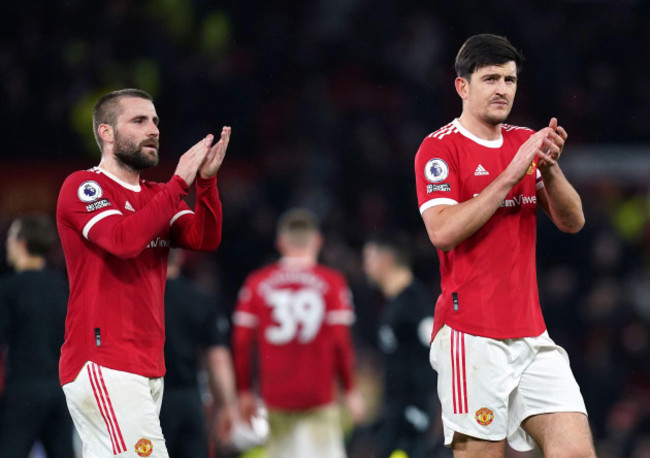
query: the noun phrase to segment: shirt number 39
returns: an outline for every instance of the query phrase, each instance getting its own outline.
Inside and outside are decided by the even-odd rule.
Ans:
[[[325,305],[322,296],[314,290],[310,289],[293,290],[289,289],[280,289],[269,292],[265,298],[266,304],[272,308],[271,317],[275,323],[266,328],[265,335],[270,343],[278,345],[285,344],[297,338],[299,343],[308,343],[314,339],[321,327],[325,313]]]

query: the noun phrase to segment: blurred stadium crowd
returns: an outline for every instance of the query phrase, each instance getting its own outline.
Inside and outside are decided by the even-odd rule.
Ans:
[[[0,225],[3,231],[15,215],[35,210],[53,213],[58,187],[69,172],[97,164],[99,153],[92,137],[91,107],[99,95],[114,88],[137,87],[153,93],[161,123],[161,166],[144,178],[167,180],[179,155],[200,137],[229,123],[233,128],[231,144],[219,181],[224,208],[224,243],[215,255],[194,255],[189,270],[197,282],[231,306],[245,274],[272,258],[275,221],[280,212],[292,206],[308,206],[321,217],[326,238],[323,262],[344,270],[353,286],[358,314],[356,333],[360,354],[373,356],[377,296],[364,279],[360,263],[360,245],[374,229],[386,228],[408,232],[417,254],[416,274],[437,291],[438,263],[419,216],[414,189],[413,158],[423,137],[460,114],[460,102],[453,88],[455,52],[469,34],[487,32],[505,35],[527,56],[511,123],[540,129],[555,115],[570,134],[564,158],[572,164],[567,173],[582,195],[588,224],[577,237],[559,234],[545,217],[540,218],[538,252],[540,294],[551,337],[567,349],[584,395],[601,457],[650,455],[650,175],[633,171],[648,170],[650,135],[650,6],[642,1],[548,1],[438,2],[402,0],[224,1],[184,0],[85,2],[80,0],[52,1],[3,2],[0,48]],[[627,167],[612,169],[588,153],[596,144],[612,162],[625,161]]]

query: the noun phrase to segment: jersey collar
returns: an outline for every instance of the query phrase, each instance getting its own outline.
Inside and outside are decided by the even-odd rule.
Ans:
[[[482,139],[476,136],[463,127],[458,120],[458,118],[453,120],[453,124],[458,130],[462,135],[475,142],[479,144],[488,148],[498,148],[502,147],[503,143],[503,134],[498,139],[494,140],[488,140]]]
[[[123,187],[132,191],[137,192],[141,192],[141,187],[139,182],[137,185],[132,185],[122,180],[113,174],[98,166],[95,169],[106,175],[109,178],[116,182]]]

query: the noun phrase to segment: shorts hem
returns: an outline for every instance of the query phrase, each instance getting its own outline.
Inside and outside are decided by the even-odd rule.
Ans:
[[[454,423],[450,421],[443,416],[443,428],[450,430],[452,434],[448,435],[446,430],[444,436],[444,445],[449,448],[451,445],[453,440],[453,436],[455,432],[474,438],[482,440],[491,441],[499,441],[506,440],[507,436],[506,434],[485,434],[479,433],[474,430],[468,431]]]

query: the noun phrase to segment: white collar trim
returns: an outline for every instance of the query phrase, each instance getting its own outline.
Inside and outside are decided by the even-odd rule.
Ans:
[[[99,166],[97,166],[96,169],[117,183],[125,188],[135,192],[141,192],[141,187],[139,182],[137,185],[132,185],[122,180],[113,174],[107,171]]]
[[[462,135],[479,144],[488,148],[498,148],[502,147],[503,143],[503,135],[501,134],[499,138],[495,140],[488,140],[482,139],[476,136],[463,127],[458,120],[458,117],[452,121],[454,125]]]

